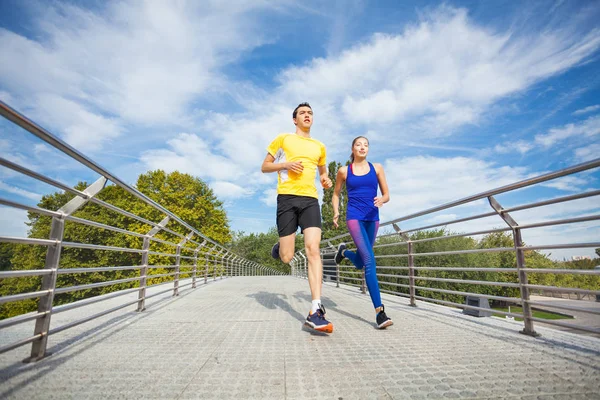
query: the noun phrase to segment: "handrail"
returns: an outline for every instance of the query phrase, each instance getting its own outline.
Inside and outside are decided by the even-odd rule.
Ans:
[[[210,239],[172,212],[125,182],[83,154],[26,117],[0,101],[0,115],[32,134],[91,170],[99,174],[100,178],[82,191],[0,157],[0,166],[63,190],[75,196],[58,210],[54,211],[19,203],[10,199],[0,198],[0,205],[51,217],[50,236],[46,238],[0,236],[0,242],[47,247],[44,269],[0,271],[0,279],[30,277],[42,277],[42,290],[13,294],[0,297],[0,304],[37,298],[39,303],[37,312],[17,316],[0,321],[0,330],[32,320],[36,323],[33,335],[0,348],[1,353],[32,342],[30,361],[37,361],[45,356],[48,336],[131,305],[137,304],[137,311],[145,311],[146,301],[162,293],[172,291],[174,296],[178,296],[181,289],[196,289],[198,273],[204,275],[204,284],[208,284],[208,276],[213,279],[241,275],[273,275],[282,273],[271,268],[257,268],[258,264],[238,256],[222,244]],[[62,248],[82,249],[139,254],[141,258],[141,265],[127,266],[104,266],[89,268],[60,268]],[[99,199],[97,195],[104,189],[108,180],[162,214],[163,220],[159,222],[152,221]],[[85,238],[64,239],[65,221],[119,233],[129,238],[135,238],[141,247],[131,247],[102,243],[87,243]],[[138,292],[138,298],[57,328],[51,326],[52,314],[97,303],[133,292]],[[148,232],[137,232],[113,225],[74,216],[76,211],[88,202],[151,227]],[[66,293],[104,289],[109,291],[116,285],[124,285],[130,288],[104,296],[89,297],[82,301],[54,306],[54,296]],[[108,276],[117,271],[123,271],[116,279],[59,287],[57,277],[70,274],[104,273]],[[153,265],[150,261],[150,256],[168,257],[174,265]],[[178,244],[155,236],[159,233],[164,233],[181,239]],[[165,284],[171,284],[172,288],[149,294],[147,290]],[[171,220],[180,227],[184,234],[167,227]],[[161,273],[160,269],[174,272]]]
[[[467,297],[483,298],[499,302],[520,304],[524,310],[519,314],[493,311],[494,314],[518,316],[524,319],[523,333],[537,337],[532,323],[544,321],[534,316],[531,306],[541,304],[530,300],[530,293],[572,294],[600,299],[600,269],[562,268],[550,268],[548,262],[537,266],[535,258],[526,259],[526,255],[538,251],[564,249],[600,248],[600,244],[594,236],[589,242],[568,242],[568,234],[562,235],[564,243],[548,243],[524,244],[522,233],[544,228],[561,229],[577,224],[600,221],[600,215],[586,209],[576,216],[566,215],[533,222],[518,223],[512,213],[552,205],[563,204],[600,195],[600,190],[590,189],[575,194],[536,201],[504,208],[499,203],[494,196],[600,167],[600,158],[587,162],[476,194],[381,223],[378,227],[392,227],[393,232],[383,230],[377,237],[373,247],[376,264],[376,272],[382,292],[409,298],[411,306],[416,306],[416,300],[428,301],[461,308],[467,312],[479,312],[487,308],[467,304]],[[363,272],[344,262],[337,266],[333,260],[338,243],[349,237],[349,232],[321,240],[321,254],[324,264],[323,273],[326,280],[362,287],[364,292],[365,280]],[[469,215],[432,224],[416,219],[467,204],[477,202],[486,198],[492,210],[475,210]],[[511,244],[506,242],[484,247],[473,246],[457,247],[457,238],[474,238],[506,232],[512,236]],[[485,254],[515,255],[511,265],[485,265]],[[572,282],[566,287],[559,284],[548,284],[544,277],[569,276],[586,286],[574,288]],[[292,271],[295,276],[306,278],[307,274],[301,262],[304,250],[299,250],[292,261]],[[495,217],[501,226],[474,230],[472,222],[488,222]],[[588,314],[600,314],[586,307],[563,306],[557,307]],[[423,234],[434,228],[451,226],[455,230],[431,235]],[[573,329],[598,333],[598,329],[576,324],[567,324]],[[472,257],[466,260],[480,260],[477,265],[465,266],[465,261],[457,263],[458,257]],[[400,228],[399,223],[410,221],[413,226],[405,230]],[[582,278],[596,280],[595,286]],[[355,251],[348,242],[347,249]],[[466,302],[457,301],[462,297]],[[564,322],[554,324],[564,326]]]
[[[176,215],[142,193],[130,186],[119,178],[72,147],[26,117],[10,107],[0,100],[0,115],[26,130],[39,138],[92,170],[105,177],[131,194],[136,197],[172,218],[183,226],[194,232],[199,236],[215,245],[225,249],[225,247],[210,239],[200,233]]]

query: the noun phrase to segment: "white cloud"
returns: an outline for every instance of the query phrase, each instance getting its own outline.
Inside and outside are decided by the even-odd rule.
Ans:
[[[223,199],[227,200],[232,199],[236,199],[251,196],[253,193],[253,191],[234,184],[230,182],[221,181],[211,182],[210,186],[217,195],[219,199]]]
[[[48,145],[39,143],[37,144],[35,144],[33,148],[34,154],[39,157],[39,156],[44,154],[51,153],[52,151],[50,147]]]
[[[580,115],[589,113],[594,112],[600,110],[600,105],[592,105],[594,106],[589,106],[582,109],[576,110],[574,113],[573,111],[573,115]]]
[[[25,224],[28,220],[26,211],[18,210],[0,205],[0,235],[4,236],[23,237],[27,237],[27,232],[28,228]]]
[[[234,4],[218,2],[177,2],[173,3],[128,1],[107,3],[101,11],[92,12],[73,5],[58,3],[40,6],[38,17],[32,24],[39,33],[31,39],[0,28],[0,51],[3,55],[3,61],[0,65],[0,83],[11,93],[23,97],[42,97],[41,104],[29,105],[34,108],[42,123],[55,114],[61,115],[51,121],[61,121],[60,130],[65,132],[68,140],[81,140],[81,132],[94,128],[88,133],[98,146],[122,132],[118,127],[122,122],[114,119],[143,124],[173,123],[184,117],[190,102],[203,93],[223,86],[225,81],[219,68],[237,59],[240,54],[270,40],[265,31],[260,31],[253,11],[275,7],[266,2],[238,1]],[[78,105],[73,118],[67,118],[62,108],[66,103],[71,109]],[[101,126],[107,122],[109,126],[102,130]]]
[[[239,173],[229,162],[227,158],[213,153],[210,143],[196,135],[187,133],[181,133],[174,138],[166,141],[171,149],[148,150],[144,152],[140,158],[149,169],[161,169],[171,172],[176,170],[184,173],[188,173],[202,178],[223,179],[232,179]]]
[[[451,214],[442,214],[433,216],[424,221],[424,225],[430,225],[451,221],[458,219],[458,215],[454,213],[449,213]]]
[[[588,180],[579,176],[574,175],[571,175],[563,177],[541,184],[543,186],[550,187],[561,190],[566,191],[581,191],[589,182]]]
[[[534,145],[524,140],[520,140],[516,142],[506,142],[502,144],[499,144],[494,147],[494,151],[501,154],[507,154],[517,152],[521,154],[524,154],[533,149]]]
[[[10,105],[13,101],[11,94],[5,91],[0,90],[0,101],[1,101]]]
[[[551,128],[547,134],[535,135],[535,142],[546,147],[550,147],[567,139],[572,137],[581,138],[579,137],[588,138],[600,134],[600,116],[593,116],[580,123],[571,123],[559,128]]]
[[[35,115],[41,120],[47,121],[57,128],[64,138],[67,143],[84,153],[90,152],[101,148],[103,144],[121,135],[124,130],[119,121],[114,118],[108,118],[96,113],[90,112],[80,104],[52,94],[40,94],[37,100]],[[55,110],[49,115],[45,112],[50,109]]]
[[[304,65],[287,67],[277,75],[278,86],[268,92],[246,86],[230,88],[233,95],[247,109],[237,114],[210,114],[202,116],[202,132],[216,139],[220,153],[249,168],[256,168],[264,157],[265,147],[276,134],[294,129],[290,119],[291,109],[301,101],[308,100],[313,105],[315,116],[313,135],[327,145],[329,160],[346,159],[351,138],[368,130],[376,131],[386,145],[381,154],[400,148],[416,137],[429,144],[432,137],[450,134],[466,124],[477,124],[492,104],[500,99],[526,90],[539,81],[558,74],[587,60],[600,46],[600,30],[582,34],[566,21],[561,30],[547,30],[544,35],[531,37],[509,31],[495,32],[474,23],[463,9],[443,7],[425,15],[421,21],[398,34],[377,34],[337,55],[314,59]],[[518,145],[497,147],[500,152],[516,150],[523,154],[531,150],[532,145],[521,140]]]
[[[519,181],[528,177],[527,169],[523,168],[516,168],[505,166],[497,166],[491,163],[476,159],[463,157],[441,158],[420,156],[400,159],[391,159],[384,162],[384,167],[390,192],[390,202],[381,209],[381,221],[391,220],[469,196]],[[444,170],[443,177],[439,172]]]
[[[277,204],[277,189],[275,188],[264,190],[260,199],[260,201],[269,207],[275,207]]]
[[[10,143],[8,140],[4,139],[0,139],[0,151],[2,151],[2,153],[7,152],[9,151],[10,147]]]
[[[590,161],[599,157],[600,153],[600,143],[593,143],[575,150],[575,156],[578,162],[582,163],[583,162]]]
[[[477,121],[490,103],[500,98],[526,89],[537,81],[559,73],[583,61],[600,47],[600,31],[594,31],[584,36],[574,35],[567,29],[533,37],[525,37],[506,32],[493,32],[475,24],[468,18],[466,10],[441,7],[418,23],[398,35],[375,34],[369,41],[345,51],[338,57],[325,59],[319,58],[302,67],[292,67],[282,72],[280,78],[282,95],[316,99],[324,104],[341,103],[341,110],[351,123],[368,124],[383,124],[410,120],[414,118],[425,118],[428,130],[422,134],[449,134],[453,128]],[[311,85],[297,77],[306,77],[319,84]]]
[[[0,181],[0,191],[4,191],[15,194],[19,196],[38,201],[41,199],[42,195],[40,194],[31,192],[5,183],[6,182]]]

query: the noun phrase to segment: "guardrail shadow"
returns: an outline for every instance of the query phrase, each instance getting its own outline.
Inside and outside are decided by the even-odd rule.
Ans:
[[[145,319],[151,316],[156,312],[168,306],[173,302],[194,292],[191,287],[187,290],[183,291],[176,297],[167,296],[158,299],[154,302],[147,305],[147,309],[142,313],[135,311],[128,311],[124,314],[116,316],[73,337],[52,345],[47,351],[51,354],[43,359],[34,363],[25,364],[21,362],[14,363],[4,368],[0,369],[0,381],[4,382],[19,375],[32,370],[39,370],[36,374],[12,388],[4,392],[0,392],[0,398],[7,398],[24,387],[41,378],[48,373],[54,370],[57,366],[62,364],[95,346],[98,342],[107,340],[111,337],[141,320]],[[91,342],[68,356],[57,358],[58,354],[66,348],[78,342],[89,338]],[[110,329],[114,330],[95,341],[96,336]],[[131,321],[128,325],[124,323]],[[114,329],[118,325],[122,326]]]

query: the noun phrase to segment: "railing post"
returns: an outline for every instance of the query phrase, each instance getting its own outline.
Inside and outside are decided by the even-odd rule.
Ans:
[[[415,281],[414,258],[413,245],[412,241],[407,241],[408,252],[408,256],[409,278],[409,288],[410,302],[410,306],[416,307],[415,294]]]
[[[196,288],[196,279],[197,261],[198,249],[194,250],[194,259],[193,263],[192,280],[192,288]]]
[[[533,325],[531,307],[529,303],[529,293],[528,282],[526,273],[523,269],[525,268],[525,262],[521,230],[517,222],[513,219],[509,213],[504,211],[503,207],[499,203],[493,196],[489,196],[488,199],[490,205],[507,224],[513,230],[513,238],[516,254],[516,264],[519,282],[520,291],[522,306],[524,321],[524,329],[520,333],[536,337],[541,335],[535,332]]]
[[[140,270],[140,279],[138,295],[138,302],[136,311],[141,312],[145,310],[145,302],[149,261],[149,250],[151,239],[151,237],[155,236],[158,232],[168,224],[171,217],[167,216],[157,224],[159,225],[154,227],[145,235],[143,240],[142,253],[142,267]]]
[[[407,243],[408,264],[409,280],[409,286],[410,306],[416,307],[415,294],[415,281],[414,258],[414,247],[412,242],[409,237],[406,233],[402,232],[401,228],[396,224],[398,223],[393,223],[392,226],[393,228],[402,240]]]
[[[149,257],[150,238],[152,231],[156,229],[156,226],[143,238],[142,253],[142,257],[140,273],[140,279],[138,295],[137,311],[140,312],[145,310],[145,300],[146,292]]]
[[[308,279],[307,263],[307,259],[301,251],[298,252],[303,259],[303,270],[304,268],[303,275],[304,273],[303,278],[305,277]]]
[[[365,272],[363,267],[362,276],[361,285],[360,289],[363,294],[366,294],[366,285]]]
[[[176,250],[176,255],[175,272],[174,281],[173,296],[178,296],[179,273],[180,267],[180,260],[181,244],[178,244]]]
[[[49,246],[47,250],[44,269],[51,270],[51,274],[43,276],[42,281],[41,290],[47,290],[48,294],[40,297],[38,305],[38,313],[45,313],[45,315],[37,319],[34,328],[34,336],[40,335],[40,339],[33,342],[30,357],[26,358],[23,362],[32,362],[40,360],[46,356],[47,343],[52,313],[54,296],[61,255],[65,224],[65,217],[72,214],[88,202],[88,199],[81,197],[75,197],[68,202],[58,210],[64,215],[57,217],[52,217],[51,229],[49,239],[57,241],[55,245]],[[107,181],[106,177],[101,177],[89,186],[83,192],[92,197],[103,189]]]
[[[183,240],[178,243],[176,250],[176,254],[175,273],[174,281],[173,296],[179,296],[179,285],[180,269],[181,253],[181,249],[184,244],[194,235],[194,231],[190,231]]]
[[[196,288],[196,282],[197,268],[198,254],[200,250],[206,242],[206,240],[204,240],[194,251],[194,260],[193,264],[192,281],[192,288]]]
[[[223,279],[223,272],[225,269],[225,255],[221,256],[221,262],[220,279]]]
[[[204,283],[207,284],[208,274],[208,256],[209,258],[208,254],[205,254],[205,268],[204,279]]]
[[[336,287],[339,288],[340,274],[340,269],[339,264],[336,263]]]
[[[523,245],[521,233],[521,228],[514,228],[513,233],[516,252],[517,268],[518,272],[524,322],[524,330],[519,332],[521,333],[536,337],[541,335],[536,333],[533,326],[531,306],[530,307],[529,300],[530,297],[529,292],[527,274],[523,269],[525,268],[524,250],[522,249]]]
[[[218,257],[220,254],[222,250],[218,251],[213,257],[213,281],[217,280],[216,279],[217,273]]]

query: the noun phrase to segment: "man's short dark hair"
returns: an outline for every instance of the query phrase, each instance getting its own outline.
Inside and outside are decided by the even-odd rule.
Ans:
[[[311,109],[312,111],[312,108],[308,102],[305,102],[301,103],[294,109],[293,114],[293,118],[295,119],[297,115],[297,112],[300,107],[307,107]]]

